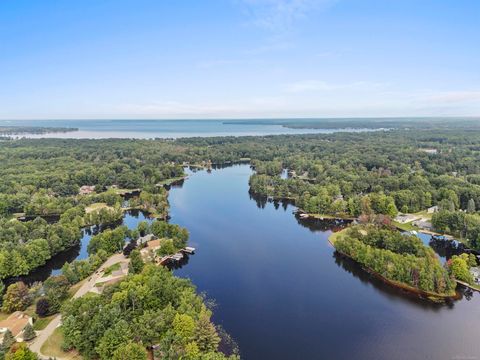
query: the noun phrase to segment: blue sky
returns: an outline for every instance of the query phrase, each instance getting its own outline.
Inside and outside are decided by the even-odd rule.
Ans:
[[[480,0],[151,0],[78,0],[50,1],[2,0],[0,4],[0,119],[97,118],[220,118],[370,116],[480,116]]]

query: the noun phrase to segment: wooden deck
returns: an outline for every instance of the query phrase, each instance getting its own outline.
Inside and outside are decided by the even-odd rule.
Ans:
[[[184,258],[185,254],[194,254],[195,252],[195,248],[191,247],[185,247],[178,252],[172,255],[168,255],[164,256],[160,259],[158,263],[161,265],[164,265],[172,261],[176,262],[181,260]]]

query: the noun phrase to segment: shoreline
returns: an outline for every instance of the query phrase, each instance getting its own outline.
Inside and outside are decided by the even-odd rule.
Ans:
[[[419,289],[405,283],[394,280],[389,279],[380,274],[376,272],[370,268],[360,263],[352,257],[336,249],[334,244],[337,237],[348,228],[342,230],[332,234],[328,237],[328,241],[334,248],[336,252],[343,256],[352,260],[356,263],[363,269],[367,272],[391,286],[399,289],[407,291],[414,294],[419,295],[423,298],[436,302],[440,301],[444,301],[450,299],[457,300],[461,296],[455,291],[454,295],[443,294],[435,293]],[[457,284],[459,282],[456,280]]]

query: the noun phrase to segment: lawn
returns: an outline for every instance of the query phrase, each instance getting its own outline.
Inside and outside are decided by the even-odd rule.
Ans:
[[[413,225],[412,224],[411,222],[407,223],[401,223],[394,221],[392,221],[392,224],[397,228],[404,231],[420,231],[421,229]]]
[[[323,220],[336,219],[350,220],[354,220],[355,218],[350,215],[342,214],[332,215],[316,213],[307,213],[308,217],[311,218],[319,219]]]
[[[44,343],[41,348],[41,353],[46,356],[60,358],[63,360],[79,360],[83,357],[76,352],[77,351],[72,351],[66,352],[62,350],[61,345],[63,342],[63,333],[61,327],[55,329],[51,336]]]
[[[106,277],[112,274],[112,272],[116,271],[121,269],[121,264],[122,263],[118,262],[114,264],[105,269],[104,274],[103,273],[102,277]]]
[[[336,240],[344,236],[345,232],[347,231],[348,227],[340,231],[336,232],[334,232],[329,236],[328,241],[333,245],[335,244]]]
[[[54,314],[49,316],[43,317],[38,317],[35,321],[33,325],[33,329],[37,331],[43,330],[53,319],[58,314]]]
[[[113,208],[109,206],[105,203],[93,203],[85,208],[85,212],[88,213],[101,211],[99,210],[103,209],[108,209],[113,210]]]
[[[180,180],[185,179],[185,176],[180,176],[176,177],[167,179],[161,181],[156,184],[158,186],[163,186],[170,185],[175,182]]]
[[[72,298],[74,295],[81,287],[87,280],[88,279],[85,279],[71,286],[69,290],[68,291],[68,298]]]

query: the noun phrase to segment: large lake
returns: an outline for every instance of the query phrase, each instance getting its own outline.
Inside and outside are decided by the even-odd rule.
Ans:
[[[24,126],[57,127],[78,128],[79,131],[38,134],[20,134],[15,137],[42,138],[129,138],[149,139],[156,138],[203,137],[216,136],[240,136],[318,133],[331,133],[340,131],[359,132],[368,130],[366,129],[292,129],[264,120],[261,124],[252,121],[244,121],[240,122],[221,120],[36,120],[12,121],[0,120],[0,126]]]
[[[436,305],[410,296],[389,287],[369,276],[353,263],[337,257],[327,241],[332,225],[320,222],[301,224],[292,214],[294,207],[255,200],[248,194],[248,181],[251,171],[248,166],[242,165],[209,172],[201,171],[189,177],[181,187],[170,189],[171,222],[187,227],[191,234],[190,244],[197,248],[197,253],[191,257],[187,265],[175,271],[177,275],[191,278],[200,291],[204,291],[217,302],[214,320],[225,328],[238,343],[243,358],[248,360],[289,359],[480,359],[480,294],[467,294],[460,300],[448,305]]]

